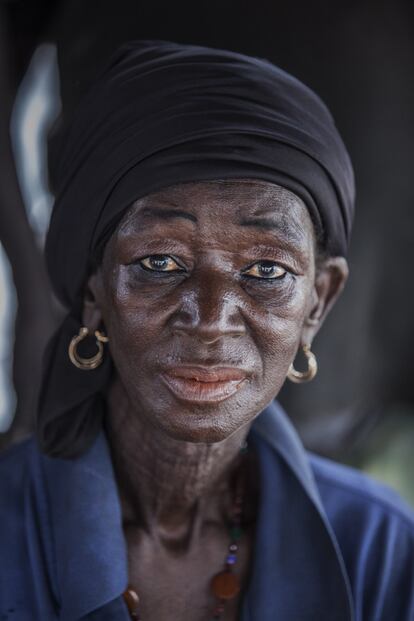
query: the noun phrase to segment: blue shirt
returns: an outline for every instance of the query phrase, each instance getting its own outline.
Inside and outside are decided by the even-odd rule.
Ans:
[[[257,452],[260,466],[260,492],[252,568],[248,587],[242,598],[240,621],[414,621],[414,514],[394,492],[351,469],[306,453],[288,419],[277,404],[272,404],[255,419],[248,439]],[[122,597],[128,583],[126,546],[123,534],[121,513],[106,435],[102,430],[91,448],[79,458],[72,460],[50,458],[40,453],[33,437],[11,448],[0,457],[0,620],[5,621],[129,621],[129,614]]]

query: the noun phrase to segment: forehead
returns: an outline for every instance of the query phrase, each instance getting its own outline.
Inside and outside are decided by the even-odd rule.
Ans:
[[[276,228],[281,232],[293,237],[314,237],[313,225],[308,210],[302,200],[288,189],[267,181],[244,179],[242,180],[220,180],[182,183],[167,187],[137,200],[123,218],[118,228],[118,234],[126,233],[137,227],[141,230],[160,224],[173,223],[179,220],[215,227],[234,225],[256,224],[262,228]]]

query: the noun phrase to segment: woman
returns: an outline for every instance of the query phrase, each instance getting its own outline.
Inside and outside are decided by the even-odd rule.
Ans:
[[[401,621],[413,619],[413,515],[393,493],[352,470],[307,454],[275,399],[286,378],[299,382],[312,379],[318,369],[310,345],[342,289],[348,274],[346,259],[354,201],[353,175],[348,155],[326,107],[308,88],[267,61],[220,50],[156,41],[138,41],[122,47],[78,110],[60,158],[56,202],[45,250],[52,284],[69,312],[48,350],[38,416],[37,436],[9,450],[2,459],[0,618],[25,620],[148,620],[338,621],[365,620]],[[295,355],[302,348],[309,364],[306,372],[295,371]]]

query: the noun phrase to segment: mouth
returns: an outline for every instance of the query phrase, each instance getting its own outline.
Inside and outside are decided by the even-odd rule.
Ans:
[[[224,367],[196,367],[182,366],[169,369],[161,374],[163,381],[175,396],[181,400],[194,403],[217,403],[230,397],[238,391],[247,381],[247,373],[243,369]]]

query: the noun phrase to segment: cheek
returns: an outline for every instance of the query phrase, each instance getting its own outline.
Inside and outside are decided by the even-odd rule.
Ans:
[[[299,322],[277,318],[273,318],[273,322],[267,322],[267,331],[263,332],[260,341],[257,346],[261,353],[262,367],[262,375],[264,383],[268,386],[270,390],[279,390],[284,382],[290,364],[294,358],[300,341],[301,326]]]
[[[157,342],[160,332],[160,324],[158,314],[153,310],[159,307],[155,300],[148,300],[148,296],[143,291],[137,296],[133,291],[128,280],[123,273],[121,268],[112,274],[106,288],[104,321],[110,341],[110,348],[115,364],[121,372],[131,372],[133,362],[135,373],[144,362],[146,351]]]
[[[263,366],[263,376],[274,385],[280,388],[286,376],[290,364],[296,355],[300,342],[304,322],[307,315],[311,299],[312,285],[311,280],[304,278],[288,291],[270,300],[255,313],[255,324],[256,344],[261,353]]]

